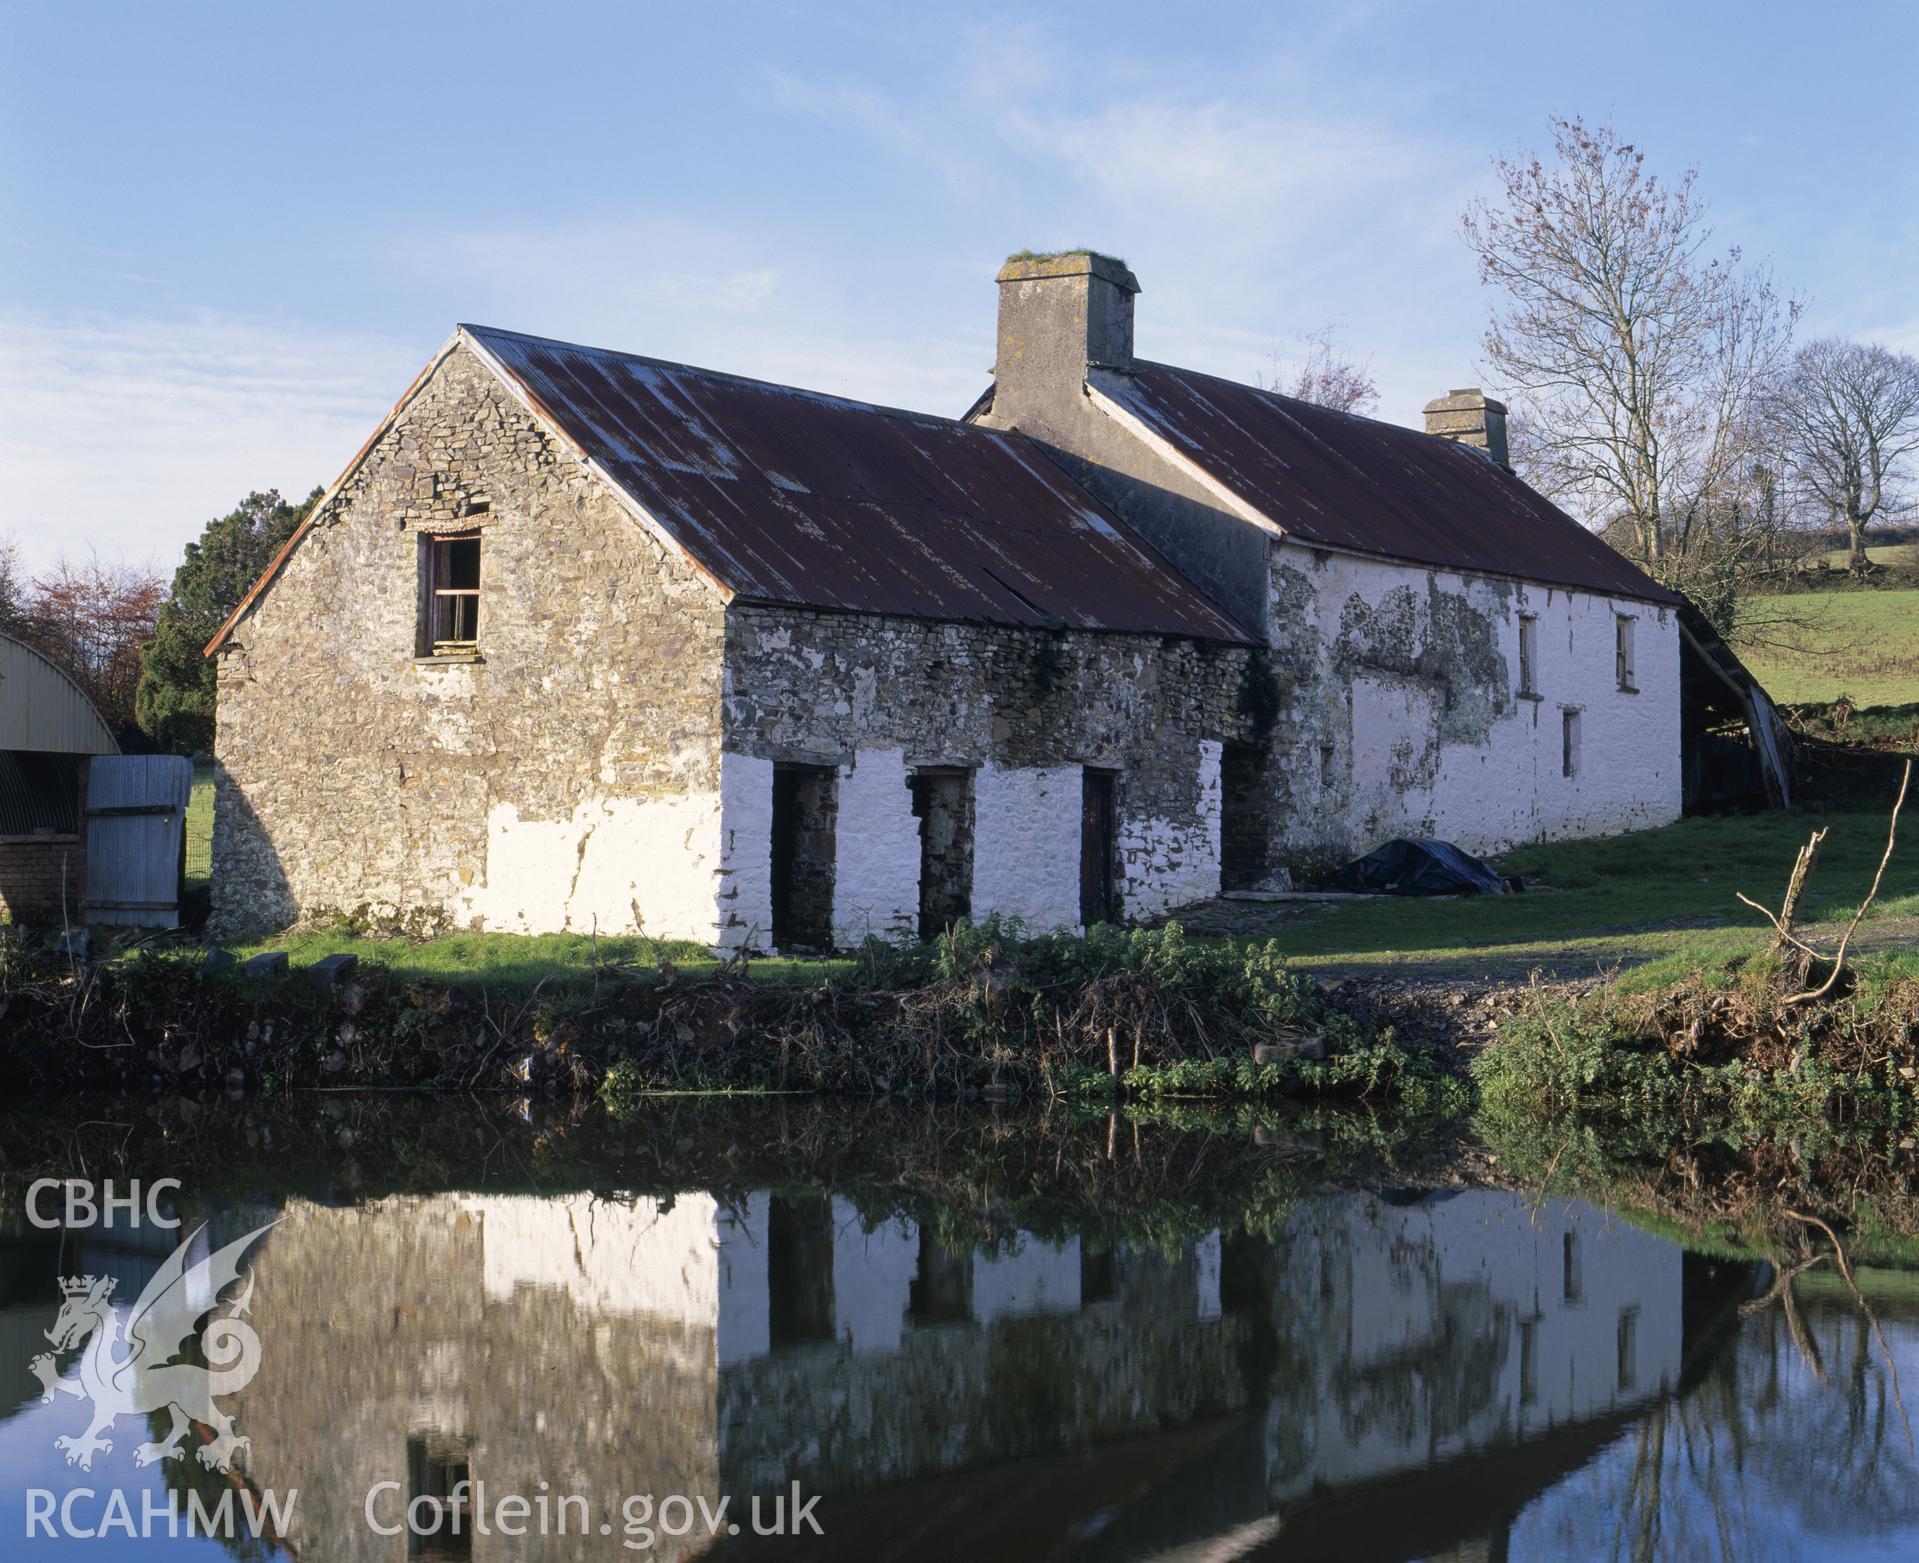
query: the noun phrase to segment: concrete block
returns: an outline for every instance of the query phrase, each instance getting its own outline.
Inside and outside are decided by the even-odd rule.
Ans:
[[[358,956],[351,953],[336,953],[310,965],[305,971],[306,978],[317,988],[323,991],[330,989],[350,978],[357,969]]]

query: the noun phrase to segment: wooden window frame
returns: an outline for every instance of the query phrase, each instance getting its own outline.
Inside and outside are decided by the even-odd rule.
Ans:
[[[1539,699],[1538,676],[1538,615],[1522,614],[1519,619],[1518,668],[1518,696]]]
[[[1617,688],[1622,692],[1637,693],[1636,672],[1636,618],[1631,615],[1617,614],[1615,618],[1615,655]]]
[[[484,541],[481,529],[473,528],[457,532],[423,533],[423,621],[420,653],[430,657],[467,656],[477,654],[481,627],[481,573],[484,567]],[[456,543],[472,542],[477,552],[473,587],[453,587],[442,584],[448,569],[445,551]],[[442,600],[470,604],[472,638],[441,638],[438,633]],[[458,609],[452,627],[459,628]]]

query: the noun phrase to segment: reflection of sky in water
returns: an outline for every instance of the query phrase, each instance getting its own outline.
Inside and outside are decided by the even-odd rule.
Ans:
[[[496,1493],[579,1489],[608,1504],[626,1493],[767,1494],[794,1480],[822,1495],[828,1540],[808,1557],[861,1556],[852,1538],[913,1537],[914,1556],[1400,1558],[1483,1548],[1515,1558],[1903,1557],[1919,1546],[1919,1475],[1871,1339],[1835,1282],[1814,1273],[1798,1288],[1815,1374],[1777,1305],[1735,1317],[1762,1278],[1757,1267],[1689,1260],[1673,1245],[1586,1205],[1482,1191],[1429,1195],[1326,1194],[1301,1200],[1270,1240],[1218,1232],[1153,1250],[1107,1249],[1072,1232],[1007,1233],[984,1247],[895,1215],[868,1223],[846,1198],[795,1190],[716,1196],[422,1194],[340,1206],[289,1199],[259,1253],[252,1315],[265,1347],[259,1379],[226,1402],[253,1445],[244,1463],[257,1486],[300,1491],[294,1550],[328,1561],[404,1557],[404,1542],[372,1536],[361,1515],[367,1487],[386,1479],[422,1493],[468,1467]],[[124,1302],[163,1255],[130,1245],[54,1257],[45,1241],[15,1233],[0,1318],[15,1411],[0,1422],[0,1537],[24,1536],[27,1487],[68,1488],[125,1489],[133,1513],[163,1477],[131,1464],[146,1419],[123,1419],[90,1475],[67,1468],[51,1440],[85,1427],[86,1406],[63,1397],[44,1407],[24,1365],[53,1314],[61,1263],[119,1275]],[[1908,1386],[1919,1386],[1919,1290],[1866,1271]],[[224,1555],[207,1539],[33,1541],[31,1556]],[[478,1557],[633,1556],[598,1537],[480,1543]],[[215,1234],[263,1219],[251,1208],[213,1212]]]
[[[1910,1558],[1919,1555],[1919,1468],[1884,1369],[1884,1353],[1859,1312],[1824,1277],[1800,1283],[1801,1311],[1818,1370],[1794,1343],[1786,1319],[1776,1306],[1743,1320],[1735,1349],[1717,1355],[1686,1397],[1659,1405],[1591,1462],[1528,1506],[1511,1530],[1513,1559],[1614,1555],[1679,1560],[1713,1557],[1764,1559]],[[1894,1359],[1909,1413],[1919,1413],[1919,1314],[1904,1276],[1867,1272],[1860,1276]]]
[[[143,1419],[125,1419],[115,1428],[113,1453],[96,1457],[91,1473],[71,1469],[52,1441],[58,1436],[82,1433],[88,1422],[86,1405],[61,1395],[50,1405],[40,1404],[37,1383],[28,1380],[35,1394],[0,1425],[0,1523],[0,1555],[22,1558],[86,1559],[91,1563],[108,1563],[127,1557],[232,1558],[225,1544],[209,1537],[129,1539],[117,1531],[103,1537],[83,1538],[41,1533],[26,1541],[27,1490],[36,1488],[54,1492],[56,1504],[73,1489],[93,1488],[98,1496],[91,1500],[75,1500],[74,1518],[78,1527],[99,1527],[111,1488],[123,1490],[136,1529],[141,1525],[143,1494],[152,1494],[155,1505],[167,1504],[166,1483],[158,1467],[136,1468],[131,1454],[134,1444],[150,1436]],[[184,1532],[185,1495],[179,1497]],[[51,1321],[51,1307],[41,1325]]]

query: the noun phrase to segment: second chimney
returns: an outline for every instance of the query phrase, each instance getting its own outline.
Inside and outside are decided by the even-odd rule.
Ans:
[[[1427,434],[1471,446],[1483,452],[1498,466],[1511,472],[1506,429],[1506,407],[1502,402],[1486,397],[1479,387],[1452,390],[1445,396],[1429,402],[1424,408],[1425,426]]]
[[[995,420],[1032,428],[1076,412],[1090,366],[1129,372],[1133,361],[1133,301],[1140,287],[1132,272],[1119,260],[1084,249],[1038,256],[1026,251],[1009,259],[998,273],[999,297],[994,402]]]

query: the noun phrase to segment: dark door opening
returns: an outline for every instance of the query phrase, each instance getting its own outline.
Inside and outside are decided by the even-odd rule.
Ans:
[[[970,1318],[972,1302],[972,1253],[970,1249],[947,1248],[923,1228],[920,1233],[917,1269],[909,1289],[909,1316],[915,1325],[924,1326],[963,1322]]]
[[[834,1225],[831,1199],[821,1193],[770,1197],[767,1239],[767,1261],[770,1344],[775,1347],[835,1339],[836,1329],[834,1266]]]
[[[1220,850],[1221,890],[1255,889],[1268,875],[1268,845],[1264,755],[1258,747],[1236,744],[1224,747],[1221,759],[1221,829]]]
[[[1113,772],[1088,769],[1083,772],[1080,912],[1083,926],[1118,920],[1115,886],[1115,777]]]
[[[973,867],[974,804],[971,771],[954,768],[931,768],[915,772],[910,779],[913,813],[919,821],[920,855],[918,933],[922,940],[934,940],[956,921],[970,916]]]
[[[838,773],[831,767],[779,763],[774,769],[771,838],[772,941],[777,948],[829,949],[832,944],[832,918]]]

